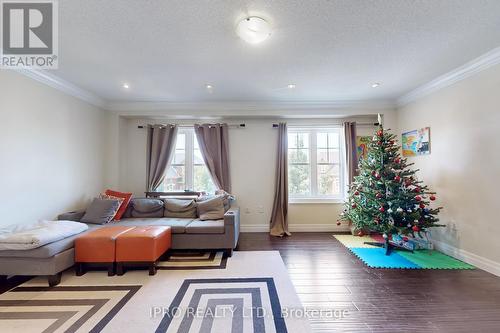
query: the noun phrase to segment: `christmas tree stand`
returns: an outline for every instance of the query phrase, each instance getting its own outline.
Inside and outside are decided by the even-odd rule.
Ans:
[[[364,242],[364,244],[370,245],[378,247],[385,248],[385,255],[390,255],[393,249],[396,249],[411,252],[413,253],[413,250],[411,250],[395,242],[393,242],[387,239],[385,242]]]

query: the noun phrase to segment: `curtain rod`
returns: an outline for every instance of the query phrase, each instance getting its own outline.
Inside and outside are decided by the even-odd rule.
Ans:
[[[339,124],[310,124],[306,125],[296,124],[290,124],[289,127],[300,127],[304,128],[311,127],[325,127],[333,125],[342,125],[342,123],[337,123]],[[360,122],[356,122],[356,125],[365,126],[377,126],[380,124],[377,122],[366,122],[364,123]],[[272,126],[274,128],[278,128],[279,124],[275,123],[273,123]]]
[[[241,124],[228,124],[228,127],[231,128],[245,128],[247,124],[243,123],[239,123]],[[178,125],[179,128],[190,128],[194,127],[194,125]],[[147,125],[138,125],[137,128],[142,129],[153,125],[149,124]],[[155,124],[157,125],[164,126],[168,126],[168,124]]]

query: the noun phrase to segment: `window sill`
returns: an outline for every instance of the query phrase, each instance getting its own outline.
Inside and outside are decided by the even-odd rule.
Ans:
[[[290,198],[288,203],[292,205],[299,204],[342,204],[345,202],[344,199],[338,198]]]

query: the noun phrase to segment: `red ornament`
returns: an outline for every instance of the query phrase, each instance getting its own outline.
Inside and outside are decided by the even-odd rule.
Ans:
[[[393,161],[397,164],[401,163],[400,162],[400,158],[397,158]]]
[[[389,143],[392,145],[394,145],[395,141],[394,143],[394,140],[390,140]]]
[[[416,232],[420,231],[420,228],[418,226],[414,226],[413,225],[412,230]]]
[[[340,220],[339,222],[338,220],[336,224],[338,225],[336,226],[338,226],[342,225],[341,224]]]
[[[417,195],[415,198],[416,201],[420,201],[423,199],[421,197]]]
[[[353,203],[355,204],[351,204],[353,205],[351,206],[353,209],[357,207],[356,203]]]
[[[361,237],[365,234],[361,231],[359,231],[357,234],[357,236]]]
[[[401,181],[401,177],[398,175],[394,177],[394,181],[399,182]]]
[[[377,173],[374,169],[371,173],[374,177]]]
[[[377,133],[378,136],[383,136],[383,131],[381,130],[380,129]]]
[[[407,179],[405,182],[406,187],[407,187],[411,186],[411,182],[412,183],[410,179]]]
[[[376,196],[376,198],[380,199],[381,197],[382,199],[382,194],[381,193],[377,193]]]
[[[436,197],[433,195],[432,195],[428,198],[432,201],[436,200]]]
[[[385,209],[382,205],[379,209],[380,212],[385,212]]]
[[[405,236],[402,238],[404,242],[408,242],[409,238],[408,240],[408,237]]]
[[[422,190],[418,187],[416,187],[414,190],[414,192],[418,193]]]
[[[355,196],[356,194],[356,196],[360,194],[359,191],[355,191],[354,194]]]
[[[378,181],[381,177],[381,175],[377,173],[375,176]]]
[[[425,207],[425,204],[424,203],[420,203],[419,207],[422,209],[426,208]]]

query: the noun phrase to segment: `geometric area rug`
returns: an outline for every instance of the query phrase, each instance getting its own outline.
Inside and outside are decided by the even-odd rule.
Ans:
[[[307,316],[294,288],[282,259],[278,251],[235,251],[232,257],[227,258],[224,269],[202,269],[198,267],[169,270],[159,270],[155,276],[149,276],[147,270],[129,270],[122,276],[107,277],[107,271],[89,271],[82,276],[76,276],[73,270],[64,271],[61,284],[50,288],[43,277],[33,279],[11,290],[0,295],[0,333],[21,332],[136,332],[223,333],[228,332],[249,333],[274,332],[278,333],[297,332],[311,332]],[[182,255],[173,259],[182,261],[186,257]]]
[[[412,252],[395,250],[391,252],[390,256],[385,255],[385,249],[366,244],[364,242],[380,241],[380,238],[376,236],[357,236],[341,234],[333,236],[345,246],[366,265],[372,268],[405,269],[474,269],[475,267],[452,257],[435,250],[416,250]]]

